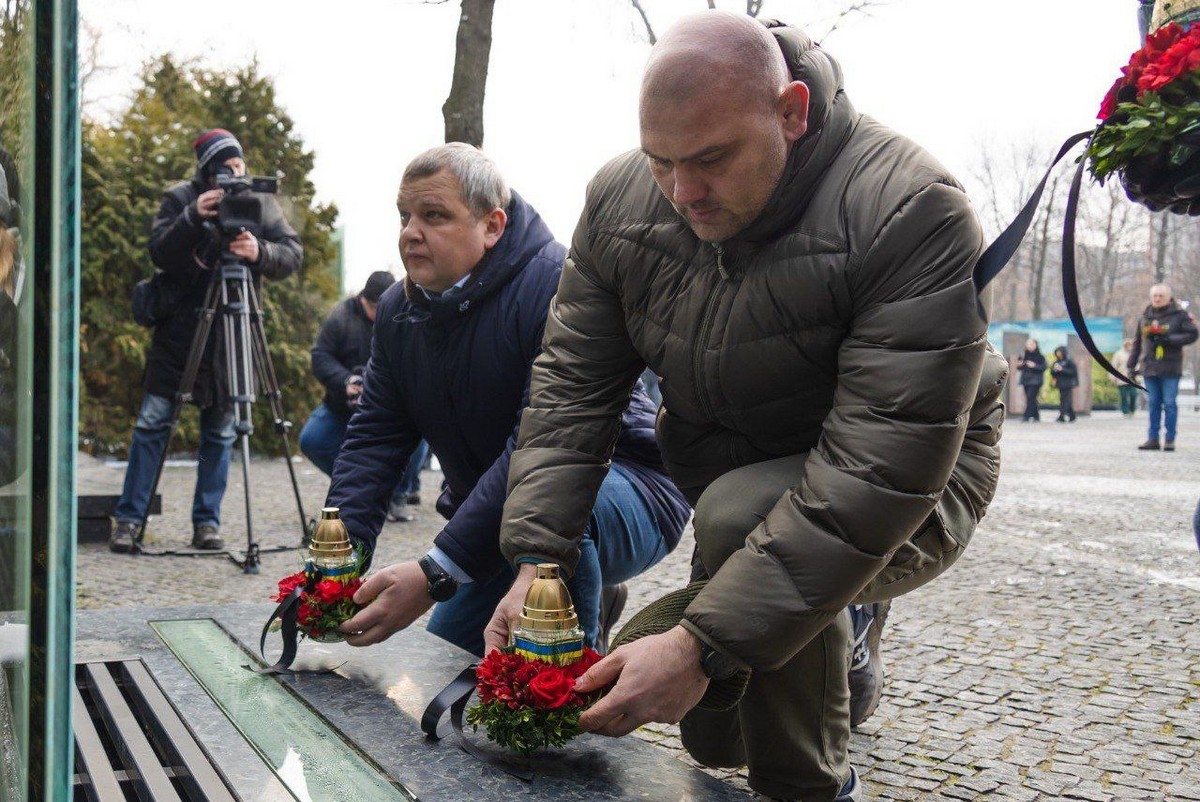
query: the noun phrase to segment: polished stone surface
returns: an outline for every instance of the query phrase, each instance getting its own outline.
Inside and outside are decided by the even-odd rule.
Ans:
[[[747,795],[671,757],[669,753],[634,738],[610,739],[584,734],[565,749],[534,755],[535,778],[529,784],[472,758],[457,747],[452,738],[434,744],[425,740],[418,722],[431,697],[471,661],[471,656],[416,627],[372,648],[356,649],[340,644],[302,643],[296,669],[337,667],[334,672],[293,674],[283,680],[364,752],[424,802],[522,798],[554,800],[745,800]],[[76,660],[141,657],[223,772],[247,802],[272,802],[293,798],[147,624],[150,620],[212,618],[255,652],[261,627],[272,607],[268,605],[231,605],[163,609],[127,608],[79,614]],[[470,736],[486,744],[482,735]]]

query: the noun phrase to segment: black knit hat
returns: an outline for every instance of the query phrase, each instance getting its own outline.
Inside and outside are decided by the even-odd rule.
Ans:
[[[193,144],[198,164],[198,173],[202,176],[207,177],[213,174],[217,168],[230,158],[244,158],[244,154],[241,146],[236,137],[227,130],[218,128],[205,131],[197,138]]]
[[[387,289],[395,283],[396,279],[389,271],[375,271],[369,277],[360,295],[367,300],[375,304]]]

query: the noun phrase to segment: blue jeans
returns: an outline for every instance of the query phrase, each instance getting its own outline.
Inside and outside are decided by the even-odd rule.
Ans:
[[[133,431],[123,491],[114,513],[117,521],[140,524],[145,521],[150,500],[150,494],[158,459],[167,446],[172,401],[166,397],[146,394]],[[192,512],[193,526],[219,526],[221,502],[225,491],[232,444],[235,439],[233,408],[229,405],[215,405],[201,410],[199,460]]]
[[[619,467],[613,465],[603,483],[580,545],[581,555],[574,574],[567,583],[587,643],[594,647],[599,633],[599,617],[602,586],[622,583],[644,572],[666,556],[668,549],[658,524],[644,500]],[[497,605],[512,584],[515,575],[511,568],[489,581],[462,585],[451,600],[436,605],[427,627],[430,632],[474,654],[483,656],[483,632]]]
[[[319,469],[327,475],[331,475],[334,463],[344,439],[347,421],[331,411],[323,402],[311,414],[300,432],[299,447],[302,453]],[[403,476],[393,492],[392,501],[402,504],[408,495],[420,492],[420,473],[428,456],[429,446],[423,439],[410,457]]]
[[[1159,440],[1160,418],[1165,411],[1165,440],[1172,443],[1176,438],[1177,406],[1176,400],[1180,381],[1180,376],[1144,376],[1144,382],[1149,394],[1148,402],[1150,418],[1148,436],[1148,440]]]

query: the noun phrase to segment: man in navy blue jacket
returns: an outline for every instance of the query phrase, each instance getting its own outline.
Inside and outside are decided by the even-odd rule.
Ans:
[[[343,626],[353,646],[376,644],[413,622],[438,601],[429,623],[430,631],[476,654],[483,654],[483,628],[515,575],[500,551],[498,538],[510,458],[522,409],[527,402],[530,367],[539,349],[548,311],[566,253],[531,206],[509,190],[493,163],[475,147],[457,143],[428,150],[407,166],[397,200],[402,224],[400,247],[408,278],[388,290],[380,300],[362,394],[335,465],[327,503],[338,508],[352,538],[372,549],[382,524],[388,497],[413,449],[424,437],[439,460],[447,483],[437,509],[449,520],[421,561],[389,565],[368,579],[354,599],[367,607]],[[631,395],[608,475],[586,528],[578,566],[567,583],[589,643],[601,639],[600,592],[645,571],[675,547],[692,510],[666,473],[654,437],[655,407],[639,388]]]

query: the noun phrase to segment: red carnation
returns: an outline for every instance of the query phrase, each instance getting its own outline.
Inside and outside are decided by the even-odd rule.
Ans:
[[[577,679],[583,675],[589,668],[603,659],[603,656],[589,648],[585,648],[580,659],[565,668],[567,672],[572,678]]]
[[[559,667],[555,666],[547,666],[536,675],[530,682],[528,688],[529,696],[536,707],[547,709],[556,709],[567,703],[572,698],[575,680]]]
[[[281,602],[289,596],[296,587],[304,585],[306,581],[306,574],[302,571],[281,579],[278,584],[278,594],[274,597],[274,601]]]

